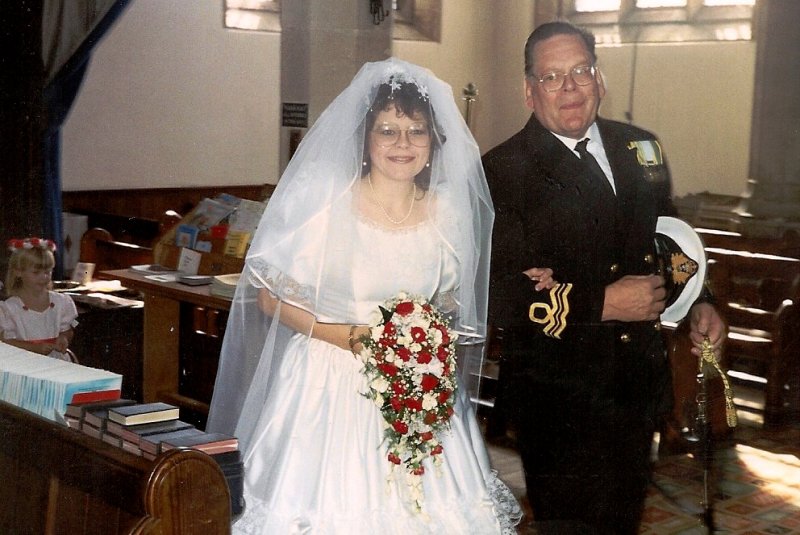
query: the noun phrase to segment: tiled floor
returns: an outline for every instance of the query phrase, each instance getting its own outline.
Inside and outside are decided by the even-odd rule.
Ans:
[[[723,446],[730,448],[737,444],[741,444],[767,452],[793,455],[800,459],[800,422],[777,430],[765,430],[762,426],[762,421],[760,415],[757,411],[738,411],[739,419],[739,424],[734,433],[731,443]],[[509,439],[504,439],[490,441],[488,449],[494,467],[503,481],[508,485],[524,507],[525,485],[521,462]],[[759,404],[764,405],[759,393],[741,390],[738,395],[747,399],[747,403],[742,404],[758,409]],[[523,526],[520,530],[521,534],[529,534],[534,532],[523,519]],[[653,533],[646,528],[644,532]]]

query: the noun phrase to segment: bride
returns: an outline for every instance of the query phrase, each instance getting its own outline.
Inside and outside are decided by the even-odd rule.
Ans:
[[[395,59],[366,64],[311,128],[279,182],[252,241],[228,321],[207,429],[237,435],[245,461],[245,513],[233,526],[235,533],[485,534],[514,532],[522,513],[511,493],[490,468],[488,457],[466,389],[470,366],[480,365],[485,330],[490,236],[494,214],[475,142],[456,107],[450,87],[423,68]],[[402,291],[424,296],[448,317],[457,336],[460,385],[449,425],[436,436],[443,447],[440,463],[425,459],[419,509],[404,471],[387,460],[386,425],[378,406],[364,395],[369,389],[359,354],[370,317],[382,303]]]

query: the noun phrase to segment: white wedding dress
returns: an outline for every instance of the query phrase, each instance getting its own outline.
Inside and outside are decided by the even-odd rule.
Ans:
[[[234,533],[259,534],[459,534],[513,534],[522,514],[513,495],[490,468],[488,455],[472,408],[461,388],[449,429],[441,436],[444,449],[441,466],[425,461],[423,512],[418,512],[409,504],[410,496],[401,466],[393,474],[383,439],[384,419],[373,402],[362,395],[367,389],[360,362],[348,351],[298,334],[293,337],[277,372],[276,387],[255,426],[251,445],[245,455],[245,513],[233,526]],[[327,273],[327,277],[355,280],[358,322],[365,323],[378,305],[401,290],[429,296],[450,290],[455,278],[455,257],[447,251],[429,223],[397,231],[390,231],[362,219],[355,226],[358,236],[342,236],[343,240],[358,240],[358,258],[345,264],[355,266],[357,273]],[[335,312],[340,306],[333,298],[318,313],[318,321],[342,322]]]

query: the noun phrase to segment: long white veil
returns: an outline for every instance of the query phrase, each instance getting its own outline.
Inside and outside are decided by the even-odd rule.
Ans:
[[[452,327],[459,333],[462,386],[481,366],[487,307],[490,240],[494,213],[481,164],[479,149],[454,101],[451,88],[426,69],[392,58],[364,65],[347,88],[326,109],[306,135],[281,178],[253,238],[228,319],[207,429],[236,434],[244,450],[248,447],[252,431],[277,379],[275,371],[293,332],[280,322],[280,306],[273,317],[266,316],[256,304],[258,288],[267,288],[282,301],[310,311],[320,322],[364,324],[352,277],[353,249],[359,245],[352,238],[358,217],[353,208],[353,197],[363,175],[365,119],[380,85],[415,84],[430,106],[434,122],[428,191],[422,202],[427,202],[433,231],[456,261],[455,283],[428,297],[453,316]]]

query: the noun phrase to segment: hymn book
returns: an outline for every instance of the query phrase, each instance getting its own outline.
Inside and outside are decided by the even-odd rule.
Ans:
[[[179,418],[179,408],[173,405],[161,402],[155,402],[151,403],[141,404],[115,408],[110,410],[108,416],[109,420],[125,425],[130,425],[157,422],[175,419]]]

